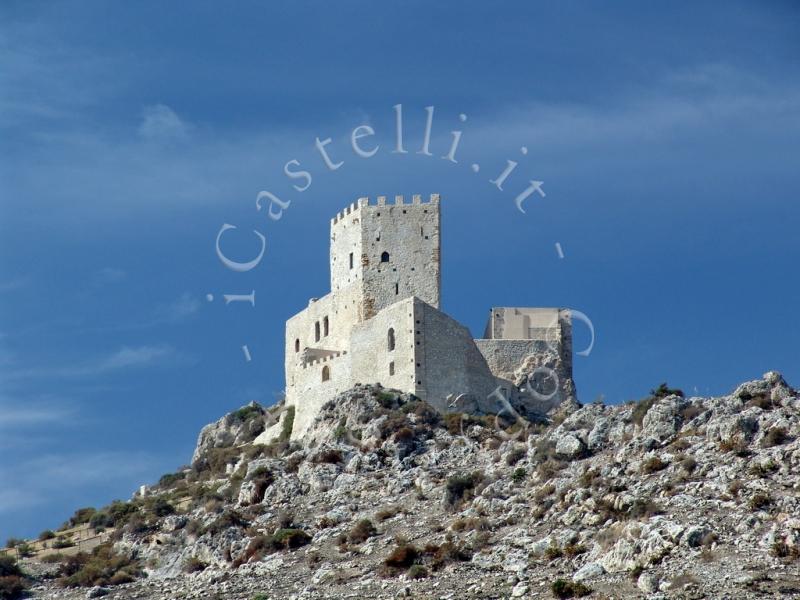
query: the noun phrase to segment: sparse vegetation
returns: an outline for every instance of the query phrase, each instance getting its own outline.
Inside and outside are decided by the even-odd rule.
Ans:
[[[642,464],[641,471],[645,474],[652,474],[662,470],[666,468],[669,464],[656,455],[645,460]]]
[[[551,591],[556,598],[563,599],[582,597],[590,594],[592,590],[583,584],[581,583],[563,579],[556,579],[551,585]]]
[[[205,570],[208,566],[208,564],[198,558],[193,556],[186,560],[183,566],[183,571],[186,573],[192,573],[201,572]]]
[[[9,556],[0,555],[0,600],[16,600],[24,596],[28,586],[24,574],[18,565],[15,559]]]
[[[51,530],[44,530],[39,534],[38,539],[40,541],[46,541],[52,539],[56,537],[56,534]]]
[[[325,449],[320,452],[314,456],[314,462],[321,464],[337,464],[343,462],[343,456],[340,450],[334,449]]]
[[[758,492],[752,496],[748,504],[752,511],[764,510],[772,505],[773,501],[772,497],[767,493],[762,492]]]
[[[527,456],[527,450],[522,447],[517,447],[512,450],[506,455],[506,465],[512,466]]]
[[[272,537],[273,546],[274,545],[281,549],[291,549],[298,548],[307,544],[312,540],[311,536],[301,529],[290,528],[279,529]]]
[[[446,484],[446,501],[448,505],[455,506],[470,498],[472,493],[475,488],[483,479],[483,475],[477,471],[470,474],[460,474],[449,477]]]
[[[395,506],[389,506],[378,511],[375,515],[375,519],[380,522],[385,521],[397,515],[400,511],[399,507]]]
[[[427,568],[422,565],[416,564],[410,567],[407,573],[408,579],[422,579],[428,577],[428,572]]]
[[[762,440],[762,446],[766,448],[782,445],[788,441],[789,437],[786,428],[782,427],[771,427]]]
[[[521,467],[515,469],[512,474],[511,479],[516,483],[520,483],[526,479],[527,475],[527,470]]]
[[[377,535],[377,530],[372,522],[367,519],[362,519],[353,527],[347,536],[347,540],[352,544],[359,544],[364,542],[371,537]]]
[[[114,553],[110,544],[99,546],[93,550],[91,554],[83,553],[68,557],[61,565],[59,572],[58,584],[64,587],[112,586],[131,582],[144,575],[138,562],[125,556]]]
[[[384,561],[384,566],[394,569],[407,569],[411,567],[420,555],[419,549],[412,545],[404,543],[396,546]]]
[[[697,461],[693,457],[689,456],[685,456],[680,458],[679,463],[678,463],[683,471],[688,474],[692,474],[696,470],[697,466]]]

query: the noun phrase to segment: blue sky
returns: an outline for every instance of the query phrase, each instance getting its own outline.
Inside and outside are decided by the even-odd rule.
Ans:
[[[552,2],[488,3],[241,3],[5,2],[0,9],[0,447],[0,538],[32,535],[62,522],[79,506],[104,504],[189,461],[200,426],[251,400],[270,404],[283,386],[283,322],[328,289],[327,241],[330,216],[360,196],[441,193],[443,198],[443,308],[480,335],[489,306],[566,306],[590,316],[598,335],[591,355],[574,359],[579,398],[618,402],[641,397],[663,380],[697,394],[718,394],[774,368],[798,386],[800,178],[800,10],[793,2],[725,3]],[[224,222],[240,228],[225,238],[228,255],[245,261],[259,248],[253,229],[268,239],[264,261],[247,274],[226,270],[215,255],[213,240]],[[373,126],[379,151],[372,159],[358,158],[349,147],[350,132],[359,125]],[[282,170],[289,159],[296,159],[314,176],[310,189],[298,193]],[[261,189],[292,202],[277,222],[254,204]],[[395,104],[403,104],[407,155],[393,154]],[[533,194],[519,213],[513,199],[531,180],[544,181],[545,198]],[[330,153],[343,167],[330,172],[314,148],[314,138],[331,138]],[[419,154],[427,106],[435,107],[430,157]],[[509,159],[519,163],[501,192],[490,183]],[[221,295],[254,291],[257,305],[222,303]],[[444,160],[453,130],[463,131],[456,164]],[[586,345],[588,333],[578,327],[575,347]]]

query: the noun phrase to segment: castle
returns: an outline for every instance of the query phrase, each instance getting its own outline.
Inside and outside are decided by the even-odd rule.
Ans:
[[[307,307],[286,322],[285,355],[286,405],[295,407],[292,439],[301,438],[324,403],[358,383],[372,383],[414,394],[443,412],[496,412],[503,409],[500,395],[521,413],[543,412],[573,395],[571,321],[568,310],[549,308],[492,308],[483,339],[473,339],[468,329],[440,310],[441,264],[440,196],[434,194],[425,200],[415,194],[410,203],[397,195],[392,205],[381,195],[374,204],[364,197],[335,216],[330,225],[330,293],[321,298],[312,298]]]

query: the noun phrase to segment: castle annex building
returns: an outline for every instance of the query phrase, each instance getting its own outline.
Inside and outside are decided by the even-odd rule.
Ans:
[[[414,195],[410,203],[398,195],[390,205],[382,195],[373,203],[363,197],[332,218],[330,229],[330,293],[321,298],[312,298],[307,307],[286,322],[285,354],[286,404],[296,408],[292,438],[302,437],[323,404],[358,383],[373,383],[415,394],[443,412],[491,412],[498,409],[499,392],[521,412],[544,411],[573,393],[571,366],[571,326],[569,311],[553,308],[492,308],[483,338],[474,340],[468,329],[440,310],[441,286],[440,196],[432,194],[428,200]]]

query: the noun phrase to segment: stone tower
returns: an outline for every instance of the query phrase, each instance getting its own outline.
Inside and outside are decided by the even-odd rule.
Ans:
[[[357,287],[352,292],[360,309],[356,317],[358,321],[367,320],[386,307],[406,298],[414,296],[437,309],[440,305],[440,225],[439,196],[434,194],[424,203],[420,195],[414,195],[409,203],[401,196],[395,196],[393,204],[389,204],[383,196],[377,197],[377,204],[371,205],[365,197],[332,218],[330,255],[331,291],[335,293],[351,286]]]

